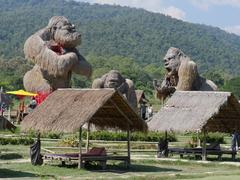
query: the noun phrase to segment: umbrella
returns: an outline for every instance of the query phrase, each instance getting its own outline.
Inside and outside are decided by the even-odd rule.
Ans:
[[[20,123],[20,120],[21,122],[24,116],[25,107],[24,102],[24,97],[29,96],[29,97],[33,97],[37,95],[37,94],[29,92],[22,90],[18,90],[16,91],[10,91],[6,92],[6,94],[10,94],[15,95],[20,99],[19,107],[18,112],[19,110],[19,114],[17,118],[18,123]]]
[[[5,93],[8,94],[16,95],[21,98],[27,96],[36,96],[37,94],[29,92],[22,90],[19,90],[15,91],[9,91]]]

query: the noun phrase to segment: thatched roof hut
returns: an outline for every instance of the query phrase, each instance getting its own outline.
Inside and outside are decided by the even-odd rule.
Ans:
[[[205,128],[209,131],[216,132],[214,131],[225,132],[231,132],[235,129],[240,130],[240,105],[236,98],[229,92],[221,92],[181,91],[176,91],[171,98],[167,101],[165,105],[158,113],[153,116],[152,120],[148,123],[149,127],[149,130],[160,131],[166,131],[171,130],[180,132],[201,130]]]
[[[97,126],[104,128],[118,128],[122,130],[129,130],[127,129],[143,131],[147,130],[147,126],[145,123],[131,107],[122,95],[113,89],[61,89],[54,92],[48,96],[44,102],[40,105],[31,113],[24,118],[22,125],[22,130],[33,129],[44,131],[54,131],[71,132],[79,130],[80,127],[86,123],[89,122]]]
[[[139,104],[143,103],[147,103],[148,101],[148,99],[147,99],[143,90],[135,90],[137,98],[137,103]]]

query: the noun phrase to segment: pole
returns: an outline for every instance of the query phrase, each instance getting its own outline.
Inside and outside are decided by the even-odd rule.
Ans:
[[[201,131],[197,130],[197,147],[200,148],[201,147],[201,143],[199,135],[199,132]]]
[[[203,131],[204,135],[203,140],[202,155],[202,160],[205,161],[206,161],[206,155],[207,157],[206,148],[206,130],[204,127]]]
[[[9,105],[8,112],[8,119],[11,123],[11,107]]]
[[[168,151],[169,153],[168,146],[168,133],[169,132],[165,131],[165,145],[164,156],[167,157],[168,157]]]
[[[89,141],[90,127],[90,122],[88,122],[87,127],[87,135],[86,148],[86,154],[89,150]]]
[[[79,169],[82,168],[82,162],[81,158],[82,152],[82,125],[79,130],[79,160],[78,167]]]
[[[127,136],[128,140],[127,142],[127,146],[128,150],[127,148],[128,154],[128,158],[129,162],[128,163],[128,167],[131,163],[131,157],[130,152],[131,154],[130,149],[130,141],[131,137],[130,130],[130,126],[128,126]]]

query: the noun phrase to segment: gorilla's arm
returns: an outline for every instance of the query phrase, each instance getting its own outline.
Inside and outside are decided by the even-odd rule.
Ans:
[[[76,52],[78,56],[78,60],[74,65],[72,71],[78,74],[80,74],[86,76],[89,78],[92,74],[92,67],[80,53],[76,50],[74,51]]]
[[[27,59],[29,59],[38,65],[43,70],[48,71],[49,75],[60,76],[61,76],[69,72],[73,67],[79,60],[77,54],[73,52],[69,52],[65,54],[61,55],[58,54],[49,48],[49,44],[47,44],[48,42],[43,40],[42,37],[47,36],[48,36],[46,32],[42,30],[28,38],[24,45],[24,52],[26,56]]]
[[[165,99],[170,95],[176,91],[174,90],[176,90],[174,86],[171,86],[171,84],[169,78],[165,77],[165,78],[161,84],[160,86],[157,81],[158,80],[154,80],[153,83],[153,85],[156,91],[156,94],[157,98],[165,100],[163,99]]]
[[[104,80],[103,82],[102,78],[98,78],[94,80],[92,84],[92,89],[95,89],[104,88]]]
[[[198,76],[198,72],[196,63],[192,61],[188,58],[186,58],[181,60],[181,64],[179,68],[178,74],[179,78],[179,81],[177,85],[176,89],[180,91],[189,91],[193,89],[193,84],[196,79]]]

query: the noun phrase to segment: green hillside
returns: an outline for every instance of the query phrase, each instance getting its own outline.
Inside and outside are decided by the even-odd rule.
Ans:
[[[81,47],[81,52],[85,55],[92,53],[103,56],[113,56],[118,55],[132,58],[142,65],[153,63],[157,65],[161,65],[161,59],[169,47],[173,46],[181,48],[184,52],[192,57],[199,65],[202,72],[214,68],[219,68],[233,75],[238,75],[240,71],[240,37],[235,35],[226,33],[218,28],[202,25],[189,23],[178,20],[156,13],[152,13],[142,10],[117,6],[101,5],[92,5],[85,3],[80,3],[72,1],[56,0],[0,0],[0,22],[1,26],[0,31],[0,54],[4,59],[20,55],[23,56],[22,48],[26,38],[40,28],[45,26],[52,15],[63,15],[69,18],[83,34],[83,43]]]
[[[140,9],[106,5],[91,5],[87,3],[81,3],[73,1],[55,0],[0,0],[0,68],[0,85],[8,89],[16,89],[22,87],[22,78],[25,72],[31,67],[24,58],[23,51],[23,45],[26,39],[33,33],[47,25],[49,18],[55,15],[61,15],[65,16],[71,20],[82,34],[82,44],[79,48],[80,51],[93,66],[94,70],[93,78],[98,77],[112,69],[117,69],[127,77],[133,79],[138,89],[144,89],[150,93],[152,88],[152,78],[161,79],[164,72],[162,62],[163,57],[169,47],[174,46],[180,48],[198,64],[201,73],[206,77],[211,79],[216,82],[219,86],[223,86],[226,80],[230,77],[235,77],[240,76],[240,37],[236,35],[230,34],[218,28],[185,22],[157,13],[153,13]],[[89,87],[92,82],[78,76],[74,76],[71,83],[75,87]],[[231,82],[226,86],[231,87]]]

